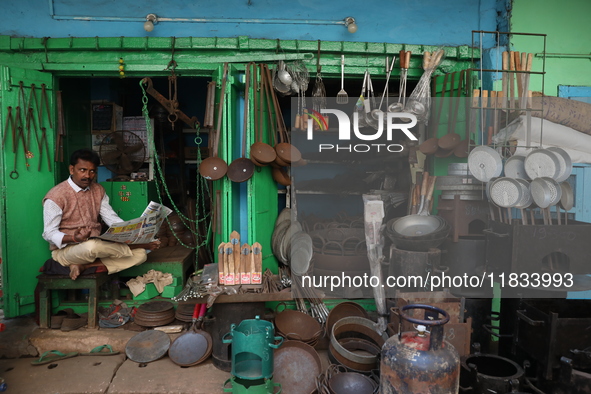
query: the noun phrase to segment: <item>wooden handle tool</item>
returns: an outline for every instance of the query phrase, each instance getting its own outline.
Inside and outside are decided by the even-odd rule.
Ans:
[[[241,263],[240,264],[241,269],[240,278],[240,284],[251,284],[251,273],[249,269],[250,265],[249,263],[251,251],[250,245],[244,243],[241,248],[240,259]]]
[[[254,264],[255,270],[252,275],[251,280],[251,284],[262,284],[262,247],[260,243],[256,242],[252,246],[252,253]]]

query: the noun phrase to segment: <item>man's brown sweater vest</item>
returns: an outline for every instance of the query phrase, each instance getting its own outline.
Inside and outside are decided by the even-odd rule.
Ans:
[[[91,230],[91,237],[100,235],[101,227],[99,220],[101,202],[105,194],[104,188],[98,183],[91,183],[89,190],[76,193],[66,179],[54,187],[46,194],[43,200],[50,199],[60,207],[63,212],[59,230],[68,235],[74,235],[76,228],[87,228]],[[58,248],[54,245],[50,244],[50,249],[54,250]]]

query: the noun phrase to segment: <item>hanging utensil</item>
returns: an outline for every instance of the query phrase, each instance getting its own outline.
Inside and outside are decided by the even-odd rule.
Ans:
[[[502,171],[502,160],[497,151],[490,147],[486,146],[478,146],[471,151],[468,157],[468,166],[470,171],[474,177],[482,182],[488,182],[494,177],[498,177]]]
[[[558,182],[564,182],[571,175],[572,171],[572,162],[570,156],[564,149],[557,147],[550,147],[546,150],[555,154],[559,164],[557,173],[555,175],[554,179]]]
[[[221,127],[223,116],[223,111],[225,100],[225,95],[228,71],[228,63],[224,63],[224,69],[223,73],[220,100],[218,108],[218,115],[215,139],[213,146],[213,156],[205,159],[199,164],[199,173],[205,178],[209,180],[219,180],[227,173],[228,165],[224,160],[218,157],[218,153],[219,141],[222,127]]]
[[[530,178],[527,174],[525,170],[525,156],[514,155],[507,159],[504,166],[504,170],[505,176],[516,179],[530,180]]]
[[[530,179],[535,179],[541,177],[546,177],[555,178],[560,171],[558,158],[554,153],[546,149],[537,149],[530,152],[526,157],[524,162],[525,170]]]
[[[401,50],[399,53],[400,73],[399,92],[398,102],[391,104],[388,108],[388,112],[402,112],[406,104],[406,100],[407,80],[408,70],[410,65],[411,51],[407,51]]]
[[[348,97],[347,93],[344,89],[344,67],[345,59],[344,55],[341,55],[341,89],[337,94],[336,99],[336,103],[339,104],[343,105],[348,103]]]
[[[263,64],[259,65],[260,73],[260,85],[258,113],[258,130],[256,127],[256,142],[250,146],[250,151],[251,159],[255,165],[262,166],[267,165],[276,159],[276,151],[270,144],[263,142],[263,118],[264,120],[263,111],[263,106],[264,100],[268,86],[268,84],[264,70]],[[271,123],[269,127],[274,127]],[[255,80],[255,86],[256,84],[256,78]]]
[[[568,212],[573,208],[574,204],[574,195],[573,190],[570,184],[571,183],[565,182],[560,183],[562,194],[559,204],[561,208],[565,210],[565,216],[564,214],[565,222],[564,220],[566,226],[568,223]]]
[[[289,143],[287,131],[281,111],[278,100],[275,94],[271,91],[271,98],[274,108],[278,130],[281,142],[275,146],[276,153],[279,158],[288,164],[301,160],[301,153],[296,147]],[[267,68],[267,76],[269,76],[269,72]]]
[[[232,162],[228,168],[227,173],[228,177],[231,181],[240,183],[246,181],[252,177],[254,172],[254,163],[246,157],[246,143],[248,131],[249,117],[249,106],[250,84],[251,73],[250,72],[252,66],[256,71],[256,66],[253,62],[246,65],[245,78],[244,109],[244,118],[242,144],[242,156]]]

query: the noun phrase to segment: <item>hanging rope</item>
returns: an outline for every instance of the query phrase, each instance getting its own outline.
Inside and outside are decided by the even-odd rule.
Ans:
[[[197,197],[195,201],[195,209],[196,219],[192,219],[186,216],[174,202],[172,198],[168,187],[166,183],[164,175],[157,152],[148,109],[148,98],[141,80],[140,85],[143,94],[142,101],[142,111],[146,124],[146,128],[148,136],[148,143],[154,154],[156,167],[155,177],[159,178],[160,182],[156,179],[156,186],[160,203],[163,203],[162,198],[161,184],[173,208],[187,229],[193,233],[197,242],[194,247],[187,245],[180,240],[176,233],[172,232],[178,243],[187,248],[194,248],[197,254],[200,248],[210,244],[211,240],[211,227],[210,214],[205,212],[205,198],[209,193],[206,182],[197,172],[196,179],[196,191]],[[207,234],[204,240],[200,243],[201,234],[199,231],[199,224],[204,223],[207,229]],[[196,130],[197,135],[195,141],[201,141],[199,125]],[[201,163],[201,154],[200,149],[197,149],[197,162]],[[195,231],[193,231],[190,224],[195,224]],[[171,225],[168,217],[165,218],[169,226]],[[200,214],[204,214],[200,219]]]

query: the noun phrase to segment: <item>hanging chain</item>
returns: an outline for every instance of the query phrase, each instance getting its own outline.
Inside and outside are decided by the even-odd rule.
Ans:
[[[161,182],[167,197],[168,197],[175,211],[187,229],[194,234],[197,241],[199,238],[199,224],[209,219],[211,215],[205,214],[201,219],[191,219],[184,214],[174,202],[172,198],[166,182],[157,152],[148,109],[148,98],[141,80],[140,85],[143,94],[142,99],[142,110],[146,125],[148,137],[148,143],[153,153],[156,165],[156,175],[160,181],[156,180],[156,186],[160,203],[163,203],[162,198],[162,193],[160,187]],[[204,202],[205,190],[203,178],[197,175],[197,194],[198,198],[196,199],[195,208],[196,215],[198,216],[200,212],[204,212],[205,204]],[[192,248],[197,250],[201,247],[205,246],[210,243],[211,227],[211,220],[208,224],[207,236],[203,242],[197,243],[194,247],[184,244],[179,238],[175,232],[172,232],[178,243],[187,248]],[[197,149],[197,162],[201,163],[201,154],[200,149]],[[194,223],[197,231],[193,231],[190,225],[186,223]],[[197,137],[195,138],[199,139],[200,127],[196,128]],[[169,226],[172,226],[167,215],[166,220]]]

